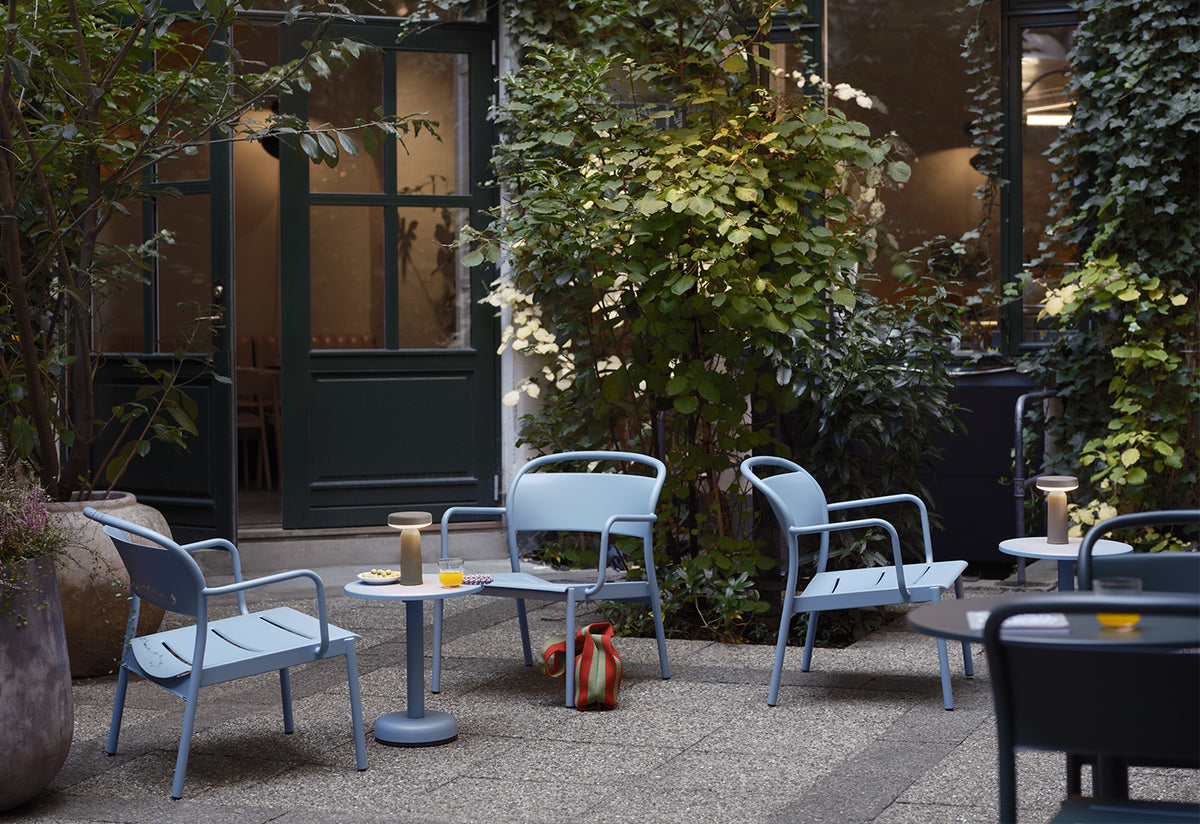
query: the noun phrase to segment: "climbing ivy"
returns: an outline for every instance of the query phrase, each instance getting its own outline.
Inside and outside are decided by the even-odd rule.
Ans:
[[[1060,165],[1056,174],[1056,242],[1078,250],[1079,268],[1066,274],[1060,288],[1049,293],[1044,315],[1057,319],[1060,331],[1056,343],[1023,366],[1063,399],[1063,414],[1050,422],[1050,438],[1060,444],[1048,468],[1074,475],[1082,468],[1091,503],[1080,515],[1084,525],[1097,519],[1100,510],[1122,512],[1200,506],[1200,324],[1197,254],[1200,237],[1200,170],[1195,151],[1200,139],[1200,40],[1196,35],[1196,7],[1192,0],[1098,0],[1084,4],[1070,59],[1074,69],[1067,84],[1074,115],[1051,150]]]

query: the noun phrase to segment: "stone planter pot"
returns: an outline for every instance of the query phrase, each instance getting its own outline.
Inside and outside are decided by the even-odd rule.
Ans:
[[[26,584],[24,591],[0,604],[0,812],[30,801],[49,785],[68,756],[73,734],[73,705],[70,666],[53,559],[44,558],[27,561],[22,568],[10,568],[5,572]]]
[[[104,534],[100,525],[82,514],[89,505],[105,513],[154,530],[168,537],[171,533],[164,517],[156,509],[138,502],[133,493],[116,492],[82,501],[50,503],[48,508],[52,516],[64,520],[73,537],[65,555],[59,562],[58,581],[72,677],[89,677],[110,674],[119,666],[129,609],[129,576],[112,541]],[[154,633],[162,623],[163,611],[159,607],[142,602],[137,635]]]

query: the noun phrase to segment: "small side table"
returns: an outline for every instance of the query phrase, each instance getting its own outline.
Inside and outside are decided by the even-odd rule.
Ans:
[[[482,586],[465,585],[455,588],[443,588],[435,578],[419,585],[407,586],[398,583],[382,584],[369,584],[356,580],[344,586],[345,595],[369,600],[405,601],[406,611],[407,707],[405,711],[390,712],[378,718],[374,727],[374,738],[381,744],[406,747],[431,746],[450,742],[457,737],[457,723],[453,716],[437,711],[425,712],[424,693],[423,602],[472,594],[481,590]]]
[[[1073,591],[1075,578],[1074,567],[1082,540],[1081,538],[1068,538],[1068,544],[1049,544],[1045,536],[1039,537],[1012,538],[1001,541],[999,545],[1000,551],[1009,555],[1028,558],[1052,560],[1058,561],[1058,591]],[[1099,556],[1124,554],[1132,551],[1132,545],[1112,540],[1102,539],[1094,543],[1092,557]]]

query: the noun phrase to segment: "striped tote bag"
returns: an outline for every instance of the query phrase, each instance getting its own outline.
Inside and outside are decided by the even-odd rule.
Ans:
[[[609,622],[592,623],[575,633],[575,706],[581,710],[613,709],[616,705],[622,676],[622,662],[613,644],[614,629]],[[551,677],[560,677],[565,674],[566,636],[562,635],[551,639],[544,644],[541,651],[541,666],[544,673]]]

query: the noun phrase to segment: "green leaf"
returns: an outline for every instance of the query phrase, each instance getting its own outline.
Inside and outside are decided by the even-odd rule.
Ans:
[[[746,71],[748,67],[747,62],[743,53],[738,51],[726,58],[722,65],[724,70],[732,74],[740,74]]]
[[[668,207],[668,203],[658,199],[654,195],[648,194],[639,200],[634,204],[634,208],[640,213],[644,215],[650,215],[660,211]]]
[[[699,408],[699,400],[693,396],[686,395],[674,398],[673,403],[673,408],[682,415],[693,415]]]

